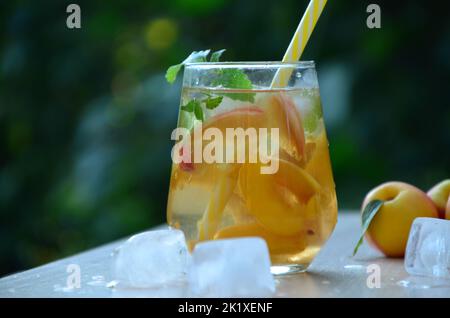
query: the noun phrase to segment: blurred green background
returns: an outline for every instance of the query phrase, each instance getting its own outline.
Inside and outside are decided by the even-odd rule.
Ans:
[[[280,60],[307,4],[306,0],[263,1],[211,0],[27,1],[1,1],[0,13],[0,276],[47,262],[145,229],[164,221],[170,168],[171,131],[176,125],[181,80],[171,87],[164,81],[164,72],[168,66],[182,60],[193,50],[227,48],[224,59],[248,61]],[[302,57],[316,60],[340,209],[358,209],[367,190],[384,181],[401,180],[415,184],[425,190],[450,174],[450,12],[428,1],[344,1],[330,0]],[[66,7],[71,1],[80,5],[82,29],[66,28]],[[379,3],[382,11],[381,29],[368,29],[366,7],[370,2]]]

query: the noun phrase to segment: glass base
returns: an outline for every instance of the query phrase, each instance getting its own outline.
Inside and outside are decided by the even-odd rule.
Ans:
[[[284,265],[277,265],[271,266],[271,273],[274,275],[285,275],[294,274],[298,273],[305,272],[308,266],[307,265],[297,264],[288,264]]]

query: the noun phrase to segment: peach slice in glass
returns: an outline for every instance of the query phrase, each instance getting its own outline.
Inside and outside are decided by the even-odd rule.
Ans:
[[[296,161],[300,161],[304,160],[305,142],[305,138],[300,113],[291,99],[285,95],[280,93],[269,98],[266,106],[268,119],[270,128],[279,128],[280,142],[280,147],[288,152]]]
[[[234,164],[215,164],[195,163],[190,171],[200,170],[204,173],[208,170],[207,174],[217,177],[206,209],[202,217],[198,223],[199,240],[211,239],[216,231],[222,219],[224,209],[232,195],[237,182],[240,165]],[[202,131],[195,131],[191,136],[191,150],[195,142],[194,138],[203,138],[203,131],[205,130],[211,128],[215,128],[222,132],[222,136],[225,137],[227,128],[239,128],[246,129],[251,127],[256,128],[264,127],[266,124],[266,119],[264,111],[257,107],[251,106],[243,107],[227,112],[215,116],[206,121],[202,128]],[[207,143],[202,140],[197,142]]]
[[[251,127],[256,129],[268,126],[267,125],[267,120],[266,113],[261,108],[251,105],[242,107],[216,115],[206,120],[201,127],[201,131],[199,125],[194,126],[190,134],[190,147],[186,146],[182,146],[180,149],[180,155],[184,156],[185,160],[180,164],[180,168],[186,171],[194,171],[200,166],[206,166],[202,163],[194,163],[193,157],[194,145],[195,142],[200,143],[205,147],[210,141],[203,141],[203,133],[210,128],[216,128],[222,133],[223,141],[225,145],[226,129],[229,128],[239,128],[246,129]]]
[[[328,148],[328,142],[324,128],[318,137],[317,135],[316,143],[310,159],[307,164],[305,168],[307,172],[317,180],[324,188],[329,189],[334,189],[335,185],[332,176],[332,172],[329,155]]]
[[[179,148],[179,153],[183,158],[181,163],[174,167],[172,175],[173,187],[177,187],[177,185],[186,183],[195,182],[210,184],[214,183],[216,179],[220,177],[220,164],[215,164],[195,163],[193,155],[194,153],[194,138],[202,139],[204,131],[208,128],[216,128],[220,130],[225,138],[226,128],[236,128],[241,127],[245,129],[252,127],[258,128],[266,126],[267,121],[265,112],[261,108],[251,105],[243,107],[219,114],[208,119],[203,123],[201,132],[198,125],[194,126],[191,130],[189,142],[191,147],[188,147],[186,143]],[[209,141],[198,140],[196,141],[202,143],[204,148]],[[198,130],[194,134],[194,129]]]
[[[246,202],[249,213],[254,216],[263,227],[272,232],[279,235],[292,235],[300,233],[306,226],[306,216],[309,214],[308,209],[315,209],[316,205],[310,204],[311,199],[320,191],[320,186],[305,170],[286,160],[273,158],[272,160],[279,160],[279,170],[274,174],[261,174],[260,170],[261,164],[246,164],[242,166],[239,175],[239,184],[240,190]]]

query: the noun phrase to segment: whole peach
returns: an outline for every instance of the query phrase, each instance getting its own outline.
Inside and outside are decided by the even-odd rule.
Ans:
[[[450,179],[447,179],[437,184],[430,189],[427,193],[428,197],[429,196],[436,206],[438,210],[440,218],[444,218],[446,213],[446,209],[447,211],[449,210],[447,202],[450,200]],[[447,209],[446,207],[447,204]]]
[[[389,257],[403,257],[408,239],[410,228],[415,218],[420,217],[438,217],[437,209],[429,197],[421,190],[413,186],[403,182],[388,182],[378,186],[370,191],[365,198],[362,207],[362,212],[368,203],[374,200],[382,200],[384,203],[372,220],[365,236],[369,243],[378,249],[385,255]]]

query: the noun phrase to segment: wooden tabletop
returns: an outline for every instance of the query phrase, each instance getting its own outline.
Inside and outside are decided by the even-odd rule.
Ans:
[[[344,211],[348,213],[340,213],[338,223],[332,236],[311,265],[307,272],[283,277],[276,277],[277,291],[275,296],[280,297],[450,297],[450,280],[412,277],[405,272],[402,259],[389,259],[384,257],[378,252],[372,249],[364,243],[355,257],[350,256],[360,233],[359,215],[350,211]],[[187,297],[186,289],[175,287],[155,290],[137,291],[117,291],[106,286],[112,279],[110,271],[111,261],[111,253],[123,241],[118,241],[60,260],[29,270],[0,279],[0,297]],[[67,281],[74,268],[80,271],[80,288],[67,288]]]

